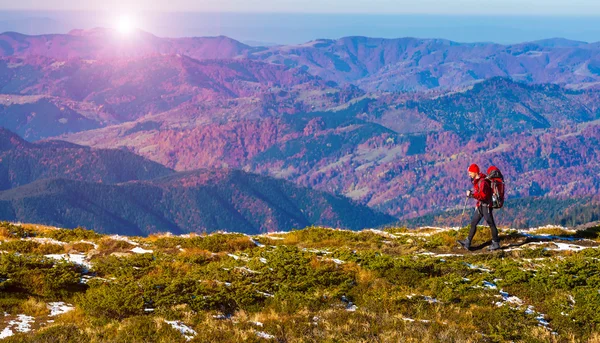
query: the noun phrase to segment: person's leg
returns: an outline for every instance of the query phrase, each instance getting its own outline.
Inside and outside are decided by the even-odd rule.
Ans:
[[[488,207],[483,207],[482,210],[484,217],[486,221],[490,227],[492,235],[492,240],[496,242],[499,242],[498,232],[493,215],[493,209]]]
[[[482,214],[481,207],[478,208],[476,208],[473,214],[470,231],[467,239],[470,243],[476,233],[477,227],[483,216]]]

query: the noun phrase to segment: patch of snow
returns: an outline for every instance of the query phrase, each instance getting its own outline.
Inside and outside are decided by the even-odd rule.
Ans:
[[[34,318],[23,314],[18,314],[17,319],[9,322],[9,326],[13,326],[13,329],[18,332],[24,333],[32,331],[31,330],[31,323],[35,322],[34,321]]]
[[[356,305],[350,302],[347,308],[345,309],[350,312],[354,312],[359,308]]]
[[[14,334],[10,328],[11,327],[7,327],[1,332],[0,333],[0,339],[3,339],[14,335]]]
[[[436,299],[428,296],[424,296],[424,300],[430,303],[431,304],[435,303],[439,303],[440,302]]]
[[[586,249],[587,247],[580,246],[576,245],[561,243],[555,242],[551,242],[559,248],[555,249],[558,251],[580,251]]]
[[[464,264],[469,267],[469,269],[482,271],[483,272],[491,272],[491,270],[489,269],[484,268],[480,266],[478,266],[468,263],[465,262]]]
[[[549,322],[545,320],[545,315],[543,314],[538,314],[540,315],[536,316],[536,319],[540,325],[547,327],[551,324]]]
[[[243,257],[239,256],[229,253],[226,255],[234,259],[235,260],[239,260],[248,261],[248,258],[247,257]]]
[[[431,252],[421,252],[423,253],[419,253],[419,255],[425,255],[435,257],[462,257],[465,255],[457,254],[438,254]]]
[[[274,297],[274,295],[267,293],[259,291],[255,291],[258,293],[266,297]]]
[[[64,302],[52,302],[47,305],[47,306],[50,311],[51,312],[49,316],[55,316],[63,314],[71,311],[75,309],[74,308],[73,305],[69,304],[65,304]]]
[[[164,321],[168,324],[171,325],[174,329],[178,330],[181,334],[183,334],[186,340],[190,340],[195,336],[197,335],[197,332],[191,328],[180,321]]]
[[[44,256],[50,258],[57,260],[65,260],[69,262],[81,265],[89,269],[92,268],[92,264],[88,261],[86,259],[86,255],[82,254],[50,254]]]
[[[264,264],[267,264],[268,263],[267,259],[261,257],[260,259],[259,257],[259,261]]]
[[[255,244],[258,247],[265,247],[265,245],[251,238],[250,237],[251,242]]]
[[[264,325],[263,323],[259,322],[253,322],[251,321],[250,323],[257,326],[263,327]]]
[[[250,269],[246,267],[235,267],[236,270],[238,270],[249,273],[254,274],[261,274],[261,272],[255,271]]]
[[[120,241],[124,241],[128,243],[136,246],[140,244],[139,243],[132,241],[129,237],[125,236],[123,236],[116,234],[118,235],[112,235],[108,237],[111,239]]]
[[[490,282],[486,281],[484,281],[483,284],[484,287],[490,289],[497,289],[497,286],[494,284]]]
[[[424,323],[429,323],[432,321],[428,320],[416,320],[411,318],[405,317],[401,318],[405,321],[410,322],[416,322],[416,321]]]
[[[270,339],[275,339],[276,337],[267,333],[261,331],[257,331],[256,334],[259,338]]]
[[[131,250],[131,251],[137,254],[153,253],[153,250],[147,250],[140,247],[136,247],[132,249]]]
[[[336,264],[340,265],[345,263],[346,262],[338,259],[326,259],[326,260],[334,262]]]
[[[508,303],[516,306],[519,307],[523,305],[523,300],[515,296],[510,296],[510,294],[506,292],[501,289],[499,292],[501,297],[503,301],[501,302],[497,302],[496,305],[498,306],[502,306],[506,303]]]

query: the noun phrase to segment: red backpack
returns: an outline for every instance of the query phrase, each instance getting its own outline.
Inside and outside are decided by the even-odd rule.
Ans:
[[[498,209],[503,207],[505,198],[505,187],[503,175],[497,167],[492,166],[488,168],[487,173],[488,174],[486,178],[490,183],[492,191],[492,208]]]

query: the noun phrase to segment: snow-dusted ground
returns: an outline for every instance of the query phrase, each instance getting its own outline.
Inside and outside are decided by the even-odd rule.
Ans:
[[[261,331],[257,331],[256,334],[259,338],[270,339],[275,339],[276,337],[267,333]]]
[[[14,335],[13,331],[9,328],[11,327],[5,327],[1,333],[0,331],[0,339],[3,339]]]
[[[274,297],[274,295],[273,294],[265,293],[267,292],[255,291],[258,293],[266,297]]]
[[[47,305],[47,306],[50,311],[51,312],[49,316],[55,316],[63,314],[71,311],[75,309],[74,308],[73,305],[69,304],[65,304],[64,302],[52,302]]]
[[[194,338],[193,337],[197,335],[197,332],[191,328],[180,321],[165,321],[166,323],[170,325],[175,329],[182,333],[186,339],[186,340],[190,340]]]
[[[498,307],[507,305],[514,305],[510,307],[517,310],[522,310],[524,305],[524,301],[516,296],[512,296],[508,293],[500,289],[499,296],[502,300],[495,303]],[[545,314],[535,311],[535,307],[529,304],[525,310],[525,313],[529,315],[534,315],[540,326],[544,327],[550,331],[550,324],[545,318]],[[484,285],[488,285],[485,287],[496,291],[497,287],[495,284],[484,280]]]
[[[468,263],[465,262],[464,264],[470,269],[474,270],[478,270],[482,272],[491,272],[491,270],[489,269],[484,268],[481,266],[479,266]]]
[[[246,257],[244,256],[239,256],[234,254],[228,253],[227,256],[228,256],[234,259],[235,260],[239,260],[246,261],[250,260]]]
[[[261,274],[261,272],[255,271],[250,269],[246,267],[235,267],[236,270],[240,270],[240,271],[252,274]]]
[[[92,264],[87,260],[87,256],[84,254],[48,254],[50,255],[45,255],[45,257],[50,258],[57,260],[64,260],[73,263],[81,265],[89,269],[92,268]]]
[[[14,335],[14,331],[21,333],[31,332],[31,325],[35,320],[33,317],[22,314],[19,314],[15,320],[11,320],[6,328],[5,327],[1,333],[0,331],[0,339],[2,339]]]
[[[131,239],[131,238],[127,236],[123,236],[116,234],[118,235],[112,235],[108,237],[111,239],[120,241],[124,241],[132,245],[134,245],[136,246],[140,244],[132,240]]]
[[[331,261],[335,263],[336,264],[340,265],[346,263],[346,262],[339,259],[330,258],[327,258],[323,260],[330,261]]]
[[[153,253],[153,250],[147,250],[140,247],[136,247],[132,249],[131,250],[131,251],[137,254]]]

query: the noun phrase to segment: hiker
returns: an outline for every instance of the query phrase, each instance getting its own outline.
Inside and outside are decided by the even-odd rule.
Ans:
[[[486,179],[486,175],[480,172],[479,165],[473,164],[468,167],[468,174],[472,181],[474,187],[474,191],[468,190],[467,193],[467,197],[476,199],[477,201],[476,208],[472,218],[470,230],[468,237],[464,240],[457,242],[466,249],[470,251],[472,240],[476,232],[478,223],[484,218],[490,227],[492,235],[492,244],[489,249],[491,251],[500,249],[500,245],[499,241],[498,232],[493,216],[492,193],[489,180]]]

